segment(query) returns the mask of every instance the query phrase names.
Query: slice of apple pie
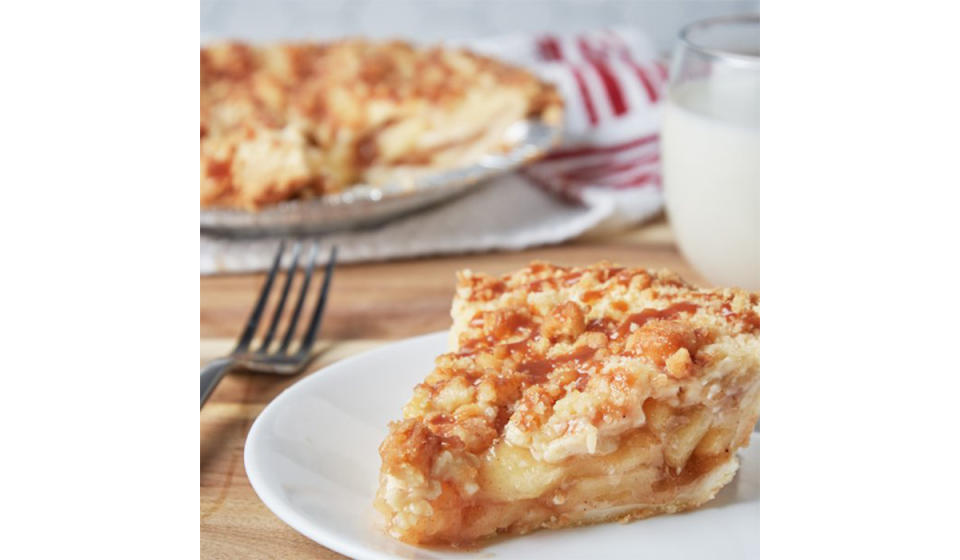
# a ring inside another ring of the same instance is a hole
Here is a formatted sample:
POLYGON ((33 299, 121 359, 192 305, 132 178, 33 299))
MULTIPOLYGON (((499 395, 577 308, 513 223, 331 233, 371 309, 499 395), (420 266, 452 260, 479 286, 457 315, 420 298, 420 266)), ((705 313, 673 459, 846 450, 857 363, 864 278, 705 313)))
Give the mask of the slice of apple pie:
POLYGON ((738 467, 736 451, 747 444, 759 413, 759 295, 735 289, 704 290, 693 287, 671 272, 621 268, 604 263, 582 268, 566 268, 538 262, 522 270, 499 278, 462 271, 452 309, 451 351, 438 357, 434 371, 421 383, 380 448, 382 465, 376 506, 386 517, 389 534, 411 543, 464 544, 498 533, 516 533, 612 520, 627 520, 694 508, 713 498, 734 476, 738 467))

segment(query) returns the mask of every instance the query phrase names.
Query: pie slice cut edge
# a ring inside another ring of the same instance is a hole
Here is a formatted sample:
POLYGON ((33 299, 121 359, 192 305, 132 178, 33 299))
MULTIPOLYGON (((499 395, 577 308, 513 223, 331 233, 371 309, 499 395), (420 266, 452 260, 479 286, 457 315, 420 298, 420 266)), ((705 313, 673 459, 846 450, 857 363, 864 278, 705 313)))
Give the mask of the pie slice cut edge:
POLYGON ((486 537, 615 520, 623 521, 694 508, 712 499, 737 473, 737 450, 747 445, 759 414, 759 295, 737 289, 697 289, 671 272, 624 268, 605 263, 575 269, 536 261, 527 268, 499 277, 461 271, 452 309, 450 351, 437 358, 434 370, 418 386, 380 448, 382 464, 376 503, 391 536, 412 544, 468 545, 486 537))

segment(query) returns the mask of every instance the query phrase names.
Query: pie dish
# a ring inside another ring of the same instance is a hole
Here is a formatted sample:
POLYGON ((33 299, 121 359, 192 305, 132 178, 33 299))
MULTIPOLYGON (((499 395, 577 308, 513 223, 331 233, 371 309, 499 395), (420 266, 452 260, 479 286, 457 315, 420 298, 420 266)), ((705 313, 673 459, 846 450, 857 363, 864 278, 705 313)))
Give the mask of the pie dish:
POLYGON ((377 42, 355 39, 324 44, 306 43, 257 46, 240 43, 217 44, 201 48, 201 207, 256 210, 285 201, 314 198, 346 191, 357 185, 412 184, 421 177, 475 163, 484 156, 507 152, 511 146, 510 127, 529 118, 558 124, 562 119, 562 102, 556 90, 526 71, 462 49, 416 46, 403 42, 377 42))
POLYGON ((580 268, 566 268, 539 262, 501 278, 465 271, 459 275, 448 352, 437 358, 434 370, 419 385, 380 447, 382 463, 376 504, 391 535, 411 544, 468 544, 496 534, 522 534, 538 529, 634 519, 692 509, 712 499, 737 473, 737 449, 747 446, 759 413, 759 295, 735 289, 699 290, 668 271, 623 268, 606 263, 580 268))

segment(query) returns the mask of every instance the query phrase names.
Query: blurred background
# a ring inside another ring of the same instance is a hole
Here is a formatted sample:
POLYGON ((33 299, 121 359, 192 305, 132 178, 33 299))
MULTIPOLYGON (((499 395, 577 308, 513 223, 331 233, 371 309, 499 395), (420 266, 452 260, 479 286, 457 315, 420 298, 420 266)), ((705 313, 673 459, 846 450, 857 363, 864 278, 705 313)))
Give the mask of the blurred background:
POLYGON ((677 31, 685 24, 712 16, 760 11, 758 1, 656 0, 356 0, 280 1, 258 0, 203 0, 200 13, 201 41, 229 38, 267 40, 306 38, 317 39, 356 35, 376 38, 401 37, 431 42, 480 38, 514 32, 538 32, 567 33, 608 26, 638 26, 647 33, 661 52, 666 53, 673 47, 677 31))
MULTIPOLYGON (((571 241, 579 237, 634 228, 662 216, 664 204, 659 152, 660 120, 668 83, 668 62, 681 27, 711 17, 758 12, 758 1, 629 0, 323 0, 319 1, 207 0, 201 2, 200 37, 202 45, 230 39, 261 43, 358 37, 369 39, 402 38, 425 44, 457 43, 505 62, 521 66, 558 87, 566 106, 560 151, 584 152, 580 161, 553 151, 550 162, 526 167, 525 173, 507 175, 431 211, 391 221, 388 228, 338 233, 324 236, 324 243, 340 245, 343 262, 360 262, 495 250, 514 250, 571 241), (617 152, 609 158, 601 157, 602 152, 617 152), (545 41, 556 51, 544 51, 545 41)), ((201 274, 256 272, 268 268, 277 240, 275 235, 242 241, 202 235, 201 274)), ((214 215, 204 226, 221 224, 214 215)))

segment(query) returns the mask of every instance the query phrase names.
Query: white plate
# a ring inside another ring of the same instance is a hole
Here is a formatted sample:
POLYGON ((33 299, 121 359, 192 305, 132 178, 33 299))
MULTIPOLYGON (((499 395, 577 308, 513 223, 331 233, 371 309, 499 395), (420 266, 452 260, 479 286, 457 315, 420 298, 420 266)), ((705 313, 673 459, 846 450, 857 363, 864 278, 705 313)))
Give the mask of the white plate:
POLYGON ((305 536, 340 553, 360 559, 423 559, 638 558, 664 559, 679 558, 745 559, 759 557, 759 436, 754 434, 752 446, 741 452, 742 465, 736 478, 711 502, 697 511, 653 518, 627 524, 608 524, 564 530, 542 531, 521 537, 498 540, 481 549, 463 552, 412 547, 396 541, 383 533, 378 513, 372 508, 380 462, 377 447, 387 433, 387 422, 398 417, 415 384, 431 370, 436 356, 446 350, 446 331, 403 341, 338 362, 296 383, 270 403, 252 426, 245 447, 245 470, 256 493, 277 516, 305 536))

